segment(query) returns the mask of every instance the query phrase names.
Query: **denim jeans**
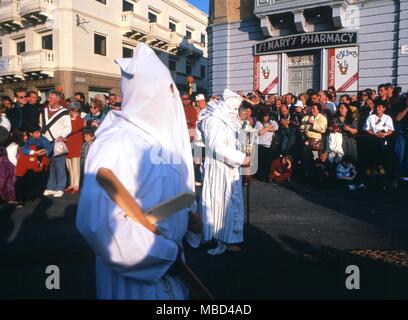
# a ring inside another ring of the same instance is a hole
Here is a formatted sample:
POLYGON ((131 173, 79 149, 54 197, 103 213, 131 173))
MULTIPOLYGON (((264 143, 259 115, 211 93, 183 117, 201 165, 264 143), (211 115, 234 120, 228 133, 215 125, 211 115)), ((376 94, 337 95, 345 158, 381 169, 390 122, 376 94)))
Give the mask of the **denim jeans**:
POLYGON ((404 176, 408 175, 408 134, 407 130, 403 131, 404 130, 397 130, 397 132, 395 144, 395 152, 398 159, 399 166, 398 170, 399 175, 403 175, 404 176))
POLYGON ((47 185, 47 189, 49 190, 56 191, 64 191, 67 183, 66 166, 65 168, 66 162, 66 155, 62 155, 57 157, 52 156, 50 160, 49 177, 47 185))

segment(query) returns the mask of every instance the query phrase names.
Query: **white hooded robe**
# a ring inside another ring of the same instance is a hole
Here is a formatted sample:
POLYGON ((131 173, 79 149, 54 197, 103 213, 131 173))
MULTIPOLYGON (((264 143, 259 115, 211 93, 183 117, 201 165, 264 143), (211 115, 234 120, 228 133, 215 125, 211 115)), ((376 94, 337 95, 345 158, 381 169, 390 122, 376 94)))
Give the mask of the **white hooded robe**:
POLYGON ((203 123, 204 140, 206 145, 206 155, 204 165, 204 176, 202 198, 202 214, 204 229, 204 241, 209 241, 215 239, 227 244, 234 244, 243 242, 244 211, 244 206, 242 188, 242 182, 240 174, 240 167, 244 162, 246 155, 242 151, 242 145, 240 139, 240 128, 238 114, 238 109, 242 101, 241 97, 229 90, 225 90, 224 95, 224 101, 220 102, 213 112, 210 112, 203 123))
MULTIPOLYGON (((93 249, 96 255, 97 299, 145 299, 149 300, 166 299, 188 299, 188 291, 177 277, 173 277, 166 274, 177 257, 177 245, 187 233, 188 223, 188 208, 158 223, 163 236, 158 236, 126 216, 108 196, 96 179, 97 172, 101 167, 111 169, 144 211, 184 192, 194 192, 194 178, 189 139, 184 112, 179 94, 168 70, 148 46, 141 44, 136 48, 133 59, 117 59, 122 71, 121 87, 123 99, 123 111, 110 111, 96 134, 96 139, 90 148, 85 165, 85 178, 77 214, 77 228, 93 249), (154 164, 166 156, 175 161, 154 164)), ((200 236, 188 233, 190 243, 195 246, 199 246, 200 236)))

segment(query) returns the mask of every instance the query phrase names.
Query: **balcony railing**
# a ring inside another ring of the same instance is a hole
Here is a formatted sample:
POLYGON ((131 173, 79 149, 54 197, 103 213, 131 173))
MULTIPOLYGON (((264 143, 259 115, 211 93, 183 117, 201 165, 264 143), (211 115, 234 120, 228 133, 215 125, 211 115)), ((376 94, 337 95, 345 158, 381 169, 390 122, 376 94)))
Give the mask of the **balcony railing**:
POLYGON ((191 39, 189 39, 190 47, 191 45, 192 54, 195 55, 199 56, 203 56, 204 52, 204 48, 202 44, 201 43, 191 39))
POLYGON ((133 38, 137 40, 144 38, 150 33, 150 28, 148 19, 138 15, 133 12, 129 11, 127 12, 123 12, 121 16, 121 24, 122 34, 129 38, 133 38))
POLYGON ((0 76, 4 79, 8 79, 12 80, 18 78, 23 79, 22 64, 22 57, 20 56, 14 55, 16 56, 9 56, 0 58, 0 76))
POLYGON ((16 0, 5 0, 0 2, 0 26, 7 29, 13 29, 11 30, 17 29, 22 26, 21 22, 20 11, 20 2, 16 0))
POLYGON ((37 50, 35 51, 29 51, 22 54, 22 69, 24 73, 28 75, 32 74, 53 76, 53 72, 55 65, 55 56, 54 51, 46 50, 37 50))
POLYGON ((160 42, 166 44, 168 44, 172 42, 171 35, 172 31, 170 29, 163 26, 157 23, 150 23, 150 33, 149 38, 154 42, 160 42))
POLYGON ((184 37, 178 49, 180 52, 184 53, 188 56, 194 58, 202 57, 204 54, 204 49, 201 44, 201 43, 196 41, 192 39, 189 39, 184 37))
POLYGON ((52 15, 54 8, 54 0, 21 0, 21 7, 20 12, 21 16, 30 21, 44 20, 52 15))

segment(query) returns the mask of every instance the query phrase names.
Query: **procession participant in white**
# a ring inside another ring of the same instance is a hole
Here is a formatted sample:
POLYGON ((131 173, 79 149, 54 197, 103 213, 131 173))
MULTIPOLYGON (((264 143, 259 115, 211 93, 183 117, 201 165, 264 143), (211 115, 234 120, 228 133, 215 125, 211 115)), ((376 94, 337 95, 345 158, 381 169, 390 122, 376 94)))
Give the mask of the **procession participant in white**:
POLYGON ((204 230, 204 241, 208 242, 214 239, 218 240, 217 248, 207 251, 212 255, 223 253, 227 249, 233 251, 240 251, 238 244, 243 242, 244 209, 241 179, 239 169, 241 165, 249 165, 250 159, 243 152, 239 136, 240 124, 238 114, 238 109, 242 101, 240 96, 229 90, 224 91, 224 101, 219 102, 219 106, 206 118, 203 130, 206 147, 206 154, 204 168, 204 178, 202 198, 202 214, 204 230))
POLYGON ((123 99, 123 111, 110 111, 96 133, 96 139, 90 148, 85 167, 85 178, 78 209, 76 226, 96 253, 97 298, 102 299, 188 299, 188 291, 177 277, 168 272, 180 253, 179 248, 185 234, 191 245, 198 246, 202 235, 188 232, 189 220, 189 207, 159 222, 157 226, 162 236, 157 235, 125 215, 123 211, 110 199, 105 191, 97 182, 96 176, 101 169, 110 169, 134 198, 141 208, 143 212, 184 192, 194 192, 194 179, 192 155, 184 113, 179 94, 168 70, 152 50, 144 44, 139 44, 132 59, 117 59, 122 71, 121 87, 123 99))

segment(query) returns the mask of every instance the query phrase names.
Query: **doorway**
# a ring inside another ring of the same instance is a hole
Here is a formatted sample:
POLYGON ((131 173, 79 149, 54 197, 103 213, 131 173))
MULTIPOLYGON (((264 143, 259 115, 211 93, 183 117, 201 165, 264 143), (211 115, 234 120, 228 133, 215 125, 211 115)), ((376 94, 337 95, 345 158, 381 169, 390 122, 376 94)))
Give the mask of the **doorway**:
POLYGON ((320 90, 320 64, 321 66, 320 57, 320 49, 315 51, 301 52, 292 53, 288 53, 288 68, 287 68, 289 84, 289 92, 290 92, 297 96, 305 92, 309 89, 320 90))

